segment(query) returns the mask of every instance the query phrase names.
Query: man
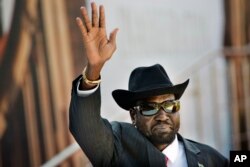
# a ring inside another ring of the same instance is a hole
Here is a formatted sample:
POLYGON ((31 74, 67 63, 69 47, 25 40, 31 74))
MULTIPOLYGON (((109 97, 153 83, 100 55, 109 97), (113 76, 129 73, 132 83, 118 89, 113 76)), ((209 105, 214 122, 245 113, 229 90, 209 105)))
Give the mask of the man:
POLYGON ((173 85, 167 74, 162 66, 157 64, 147 67, 139 67, 132 71, 129 81, 129 90, 115 90, 112 94, 115 100, 120 107, 130 112, 132 123, 110 122, 100 116, 101 99, 100 94, 100 84, 101 80, 100 73, 103 66, 112 56, 116 48, 116 36, 118 29, 115 29, 110 35, 108 39, 106 35, 104 6, 100 6, 98 15, 96 3, 91 3, 92 13, 92 19, 90 20, 85 7, 80 8, 84 19, 77 18, 76 20, 82 34, 85 53, 89 62, 82 72, 84 73, 73 82, 72 96, 70 108, 70 128, 71 132, 93 165, 97 167, 101 166, 134 167, 145 167, 149 166, 156 167, 184 167, 188 166, 211 167, 221 167, 228 166, 228 160, 214 149, 206 145, 183 138, 178 132, 180 124, 180 116, 179 114, 180 104, 179 100, 187 87, 189 80, 177 85, 173 85))

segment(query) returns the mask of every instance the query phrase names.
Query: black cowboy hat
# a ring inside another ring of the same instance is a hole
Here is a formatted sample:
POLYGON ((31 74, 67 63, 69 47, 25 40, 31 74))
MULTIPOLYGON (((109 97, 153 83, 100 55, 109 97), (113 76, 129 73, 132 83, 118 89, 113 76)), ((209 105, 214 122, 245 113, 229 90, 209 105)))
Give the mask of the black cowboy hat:
POLYGON ((123 90, 119 89, 112 91, 112 95, 118 105, 122 108, 126 110, 128 110, 133 107, 134 107, 136 102, 140 100, 144 99, 148 97, 160 95, 165 94, 174 94, 176 100, 180 98, 184 92, 189 82, 189 79, 187 80, 183 83, 175 85, 173 85, 163 67, 159 64, 155 64, 155 65, 147 67, 139 67, 133 70, 131 73, 129 80, 129 90, 123 90))

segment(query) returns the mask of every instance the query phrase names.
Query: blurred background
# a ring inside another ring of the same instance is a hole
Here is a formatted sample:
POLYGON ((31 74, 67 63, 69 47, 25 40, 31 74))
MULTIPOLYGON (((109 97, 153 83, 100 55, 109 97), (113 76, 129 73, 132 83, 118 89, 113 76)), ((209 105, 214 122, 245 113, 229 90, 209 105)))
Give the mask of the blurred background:
MULTIPOLYGON (((180 132, 184 137, 211 145, 228 158, 230 150, 250 150, 250 0, 244 0, 156 0, 96 0, 96 4, 104 4, 106 12, 107 33, 111 32, 116 27, 120 28, 117 38, 117 50, 111 60, 107 63, 102 72, 102 116, 112 120, 131 122, 128 112, 119 108, 112 98, 111 93, 114 89, 126 89, 130 72, 137 66, 146 66, 158 63, 162 64, 175 84, 190 78, 190 83, 181 100, 181 127, 180 132)), ((0 166, 6 167, 51 166, 91 166, 87 158, 75 142, 68 129, 68 110, 70 101, 72 80, 80 74, 86 64, 86 58, 83 52, 81 35, 75 23, 75 18, 80 15, 80 6, 85 5, 89 9, 91 0, 0 0, 0 166)))

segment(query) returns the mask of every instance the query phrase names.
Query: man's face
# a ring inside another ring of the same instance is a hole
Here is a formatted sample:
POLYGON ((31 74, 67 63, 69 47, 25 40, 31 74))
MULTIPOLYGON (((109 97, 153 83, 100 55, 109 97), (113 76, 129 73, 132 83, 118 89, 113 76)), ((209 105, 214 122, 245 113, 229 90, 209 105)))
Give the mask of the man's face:
MULTIPOLYGON (((174 139, 179 129, 180 125, 180 116, 178 111, 173 113, 167 113, 161 108, 156 115, 150 116, 144 116, 138 111, 131 112, 131 116, 132 120, 135 124, 138 130, 150 140, 155 146, 161 150, 163 148, 170 144, 174 139)), ((175 100, 175 98, 173 94, 164 94, 166 95, 161 95, 152 97, 145 99, 144 100, 144 101, 149 102, 161 103, 165 101, 174 100, 175 100)))

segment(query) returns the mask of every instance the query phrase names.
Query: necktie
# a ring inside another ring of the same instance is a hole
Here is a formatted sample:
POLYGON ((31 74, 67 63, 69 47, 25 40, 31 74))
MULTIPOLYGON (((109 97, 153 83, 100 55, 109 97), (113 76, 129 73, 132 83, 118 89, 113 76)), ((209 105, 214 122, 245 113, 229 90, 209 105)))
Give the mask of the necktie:
POLYGON ((165 156, 165 161, 166 167, 167 167, 168 158, 169 157, 165 156))

